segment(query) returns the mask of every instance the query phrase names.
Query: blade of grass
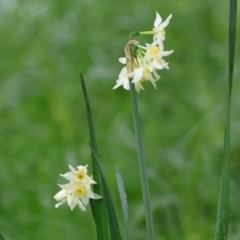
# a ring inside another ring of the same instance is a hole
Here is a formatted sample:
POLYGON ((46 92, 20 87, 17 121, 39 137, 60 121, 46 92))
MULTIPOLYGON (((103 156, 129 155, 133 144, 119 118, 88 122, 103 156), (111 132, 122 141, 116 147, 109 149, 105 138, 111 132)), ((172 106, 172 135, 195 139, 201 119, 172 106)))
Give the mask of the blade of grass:
POLYGON ((99 159, 94 150, 93 146, 89 143, 91 150, 94 156, 94 160, 95 160, 97 166, 98 166, 102 184, 103 185, 104 195, 104 196, 106 199, 108 217, 109 227, 110 232, 111 240, 121 240, 121 237, 119 228, 116 215, 112 201, 103 173, 101 169, 100 163, 99 159))
MULTIPOLYGON (((107 217, 107 211, 106 207, 105 198, 102 198, 104 199, 98 201, 90 200, 90 203, 95 223, 96 227, 97 235, 97 239, 100 240, 108 240, 109 238, 108 226, 107 217)), ((97 156, 97 146, 94 127, 91 111, 89 100, 85 83, 81 70, 80 71, 80 77, 86 108, 88 122, 90 139, 91 145, 94 150, 94 151, 97 156)), ((92 170, 94 178, 94 180, 99 184, 94 184, 93 189, 94 187, 94 192, 101 196, 104 196, 101 179, 98 166, 95 160, 94 161, 95 157, 91 150, 92 160, 92 170)))
POLYGON ((230 163, 230 115, 231 97, 233 77, 234 61, 235 48, 236 28, 236 18, 237 4, 237 0, 230 0, 230 9, 229 32, 229 63, 228 82, 228 86, 226 108, 225 133, 224 136, 224 149, 222 167, 222 171, 220 183, 220 191, 219 195, 217 215, 216 227, 215 240, 226 240, 228 236, 228 228, 229 206, 229 193, 230 175, 230 171, 229 167, 230 163))
POLYGON ((133 119, 136 138, 137 145, 138 159, 139 165, 140 175, 142 190, 144 206, 146 220, 147 234, 148 240, 154 240, 155 238, 154 228, 152 215, 150 201, 150 197, 148 183, 146 171, 146 166, 143 151, 140 127, 137 104, 136 95, 134 84, 130 84, 131 96, 132 107, 133 113, 133 119))
POLYGON ((118 187, 120 197, 121 201, 122 208, 124 220, 125 232, 125 240, 129 240, 129 222, 128 211, 128 207, 127 198, 124 186, 122 175, 119 167, 117 165, 116 170, 116 176, 118 187))
POLYGON ((0 240, 4 240, 3 236, 0 234, 0 240))

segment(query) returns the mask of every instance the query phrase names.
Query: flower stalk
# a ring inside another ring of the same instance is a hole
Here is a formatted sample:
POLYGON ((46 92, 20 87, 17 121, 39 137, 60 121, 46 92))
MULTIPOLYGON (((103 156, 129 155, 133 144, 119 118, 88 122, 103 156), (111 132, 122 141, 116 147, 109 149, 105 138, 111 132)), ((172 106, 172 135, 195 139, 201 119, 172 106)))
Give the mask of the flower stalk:
POLYGON ((135 134, 137 146, 138 160, 139 166, 142 191, 144 206, 146 220, 147 234, 147 239, 150 240, 155 240, 155 236, 154 229, 152 214, 150 201, 150 197, 148 184, 146 167, 143 150, 141 134, 140 127, 138 112, 138 109, 136 97, 136 93, 134 89, 134 85, 130 83, 131 99, 133 114, 133 118, 135 134))

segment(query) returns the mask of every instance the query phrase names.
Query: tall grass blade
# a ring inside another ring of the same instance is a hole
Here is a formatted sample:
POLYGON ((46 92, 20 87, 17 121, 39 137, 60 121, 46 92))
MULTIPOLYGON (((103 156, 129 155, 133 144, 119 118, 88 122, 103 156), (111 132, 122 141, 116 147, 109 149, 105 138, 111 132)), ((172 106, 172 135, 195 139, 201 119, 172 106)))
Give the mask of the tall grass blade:
POLYGON ((124 186, 122 175, 119 167, 117 165, 116 170, 116 176, 118 187, 120 197, 121 201, 122 208, 124 220, 125 234, 125 240, 129 240, 129 225, 128 208, 127 197, 124 186))
POLYGON ((103 173, 101 169, 100 162, 98 157, 95 152, 91 143, 89 143, 91 150, 94 156, 94 161, 95 161, 97 166, 98 166, 102 184, 104 192, 104 195, 103 195, 106 200, 107 211, 108 215, 109 230, 110 232, 111 240, 121 240, 121 236, 118 224, 116 215, 112 201, 103 173))
POLYGON ((4 240, 3 236, 0 234, 0 240, 4 240))
POLYGON ((104 198, 101 200, 95 201, 91 199, 90 202, 91 207, 96 227, 97 235, 97 239, 100 240, 108 240, 109 238, 108 226, 107 217, 107 213, 105 200, 104 193, 102 186, 101 177, 100 175, 98 166, 95 160, 95 155, 98 156, 97 155, 97 144, 95 134, 94 126, 92 117, 91 110, 84 78, 81 71, 80 69, 80 77, 86 108, 88 123, 89 129, 90 141, 91 145, 95 152, 94 156, 91 150, 92 160, 92 170, 94 178, 94 179, 97 183, 98 184, 94 184, 93 189, 94 187, 94 192, 98 194, 104 198))
POLYGON ((152 215, 151 208, 149 190, 146 170, 146 166, 143 151, 141 134, 140 130, 140 126, 138 112, 138 108, 137 104, 135 88, 134 84, 130 84, 131 96, 132 107, 133 113, 133 119, 136 138, 137 145, 138 159, 139 165, 140 175, 142 190, 144 206, 146 220, 147 234, 147 239, 150 240, 154 240, 155 238, 154 228, 152 215))
POLYGON ((230 172, 230 167, 229 169, 230 161, 230 113, 231 97, 233 77, 234 61, 235 48, 236 28, 236 18, 237 4, 237 0, 230 0, 230 9, 229 32, 229 63, 228 82, 228 86, 226 108, 225 133, 224 136, 224 149, 222 167, 222 171, 220 183, 220 191, 219 195, 217 215, 216 227, 215 240, 226 240, 228 236, 228 228, 229 206, 229 194, 230 172))

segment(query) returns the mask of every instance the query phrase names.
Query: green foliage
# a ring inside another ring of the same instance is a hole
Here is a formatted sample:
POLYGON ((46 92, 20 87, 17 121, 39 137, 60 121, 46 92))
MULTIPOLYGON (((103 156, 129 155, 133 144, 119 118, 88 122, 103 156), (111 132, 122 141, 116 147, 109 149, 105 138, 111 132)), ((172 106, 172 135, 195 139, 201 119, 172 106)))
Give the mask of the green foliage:
POLYGON ((123 215, 124 224, 125 236, 125 240, 129 240, 129 223, 128 208, 127 197, 125 189, 121 172, 119 167, 117 165, 116 167, 116 178, 119 192, 121 203, 123 215))
POLYGON ((236 27, 236 22, 237 0, 230 0, 230 7, 229 30, 229 68, 227 92, 226 111, 225 129, 224 140, 224 149, 222 166, 222 170, 220 184, 220 189, 218 206, 216 226, 216 231, 215 240, 224 240, 228 238, 228 234, 229 230, 228 228, 229 222, 229 197, 231 194, 229 190, 230 180, 230 167, 229 169, 230 163, 230 117, 231 101, 231 97, 233 77, 234 61, 235 49, 236 27))
POLYGON ((0 234, 0 240, 4 240, 3 236, 0 234))
POLYGON ((121 236, 117 219, 115 211, 110 194, 108 187, 100 165, 99 159, 94 150, 92 145, 90 143, 90 147, 92 152, 94 156, 94 160, 98 167, 100 176, 101 178, 101 182, 103 189, 103 193, 102 195, 103 197, 106 201, 106 207, 108 216, 109 230, 111 238, 111 240, 121 240, 121 236))
POLYGON ((89 99, 88 96, 85 81, 81 71, 80 72, 80 78, 86 109, 86 113, 88 122, 90 142, 91 149, 92 155, 92 169, 94 180, 98 183, 95 185, 93 185, 94 192, 103 197, 102 198, 102 199, 98 201, 90 200, 90 203, 92 211, 96 229, 97 233, 97 239, 100 240, 109 240, 108 225, 107 214, 106 195, 104 190, 102 178, 98 164, 96 158, 98 158, 97 153, 97 143, 96 139, 94 126, 89 99))
MULTIPOLYGON (((228 20, 228 1, 136 1, 118 1, 114 3, 107 1, 47 1, 25 0, 20 2, 0 0, 0 146, 0 228, 4 238, 9 240, 42 239, 64 240, 69 239, 96 239, 94 222, 89 208, 83 213, 78 208, 71 212, 67 205, 55 210, 53 197, 58 190, 57 183, 61 183, 58 174, 64 172, 68 163, 73 166, 91 164, 91 153, 87 144, 89 137, 84 103, 78 75, 79 66, 83 70, 87 83, 96 130, 99 154, 103 171, 106 175, 114 205, 121 206, 115 179, 115 166, 119 165, 123 173, 129 208, 130 239, 146 240, 144 216, 129 96, 129 92, 122 89, 112 90, 121 68, 118 58, 124 56, 123 49, 131 32, 152 30, 156 10, 165 18, 172 12, 173 17, 168 27, 165 44, 166 50, 176 50, 168 59, 170 70, 161 72, 157 91, 149 84, 144 85, 145 90, 138 95, 138 102, 145 155, 147 165, 153 215, 157 239, 174 240, 213 239, 214 235, 222 157, 222 143, 224 131, 227 68, 228 20)), ((240 239, 239 221, 240 147, 239 138, 240 112, 240 82, 235 80, 232 96, 230 171, 231 175, 230 189, 231 193, 229 215, 230 227, 229 240, 240 239)), ((239 52, 236 48, 235 79, 240 79, 239 62, 239 52)), ((142 42, 150 42, 148 36, 136 36, 142 42)), ((119 206, 116 214, 121 223, 121 210, 119 206)))

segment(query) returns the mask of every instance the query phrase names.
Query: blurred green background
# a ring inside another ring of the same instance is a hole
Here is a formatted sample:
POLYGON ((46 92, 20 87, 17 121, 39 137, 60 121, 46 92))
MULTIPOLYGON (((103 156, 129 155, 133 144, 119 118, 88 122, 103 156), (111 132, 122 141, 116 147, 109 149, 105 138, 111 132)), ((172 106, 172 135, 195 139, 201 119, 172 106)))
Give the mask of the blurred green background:
MULTIPOLYGON (((170 70, 161 71, 157 91, 148 83, 144 84, 145 91, 137 94, 143 139, 157 239, 168 240, 191 240, 214 239, 214 234, 222 156, 228 61, 228 1, 188 1, 147 1, 137 0, 129 1, 91 0, 73 1, 33 0, 0 0, 0 197, 0 231, 7 240, 46 239, 62 240, 71 239, 95 239, 95 231, 90 206, 85 213, 76 208, 71 212, 66 204, 55 210, 53 196, 60 190, 56 183, 65 183, 58 174, 68 171, 68 163, 74 166, 91 164, 85 108, 79 78, 79 67, 83 72, 87 86, 94 118, 99 151, 103 169, 112 194, 122 232, 123 227, 119 196, 115 179, 115 166, 120 165, 124 179, 129 203, 130 227, 131 239, 146 240, 146 234, 130 101, 130 93, 121 88, 112 90, 121 68, 118 58, 124 56, 123 49, 132 31, 152 29, 156 10, 165 19, 172 12, 173 17, 167 29, 166 50, 174 50, 173 54, 165 58, 169 62, 170 70)), ((240 190, 240 82, 240 60, 239 47, 237 43, 232 105, 231 168, 230 229, 229 240, 240 240, 240 190)), ((136 38, 143 43, 152 41, 152 35, 136 38)))

